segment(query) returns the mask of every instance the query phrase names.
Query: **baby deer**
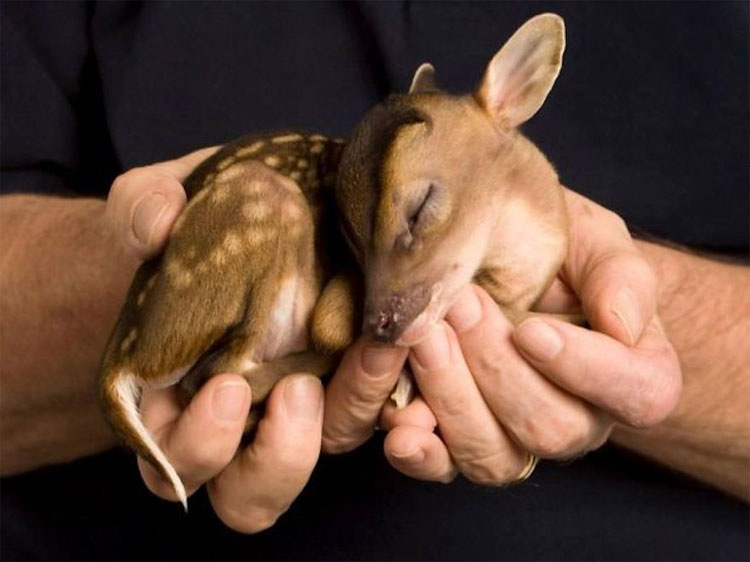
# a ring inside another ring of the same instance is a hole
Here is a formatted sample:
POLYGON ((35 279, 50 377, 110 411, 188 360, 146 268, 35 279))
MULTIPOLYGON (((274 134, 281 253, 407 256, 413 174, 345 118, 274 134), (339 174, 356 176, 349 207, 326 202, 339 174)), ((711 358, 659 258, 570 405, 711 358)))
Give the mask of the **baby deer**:
MULTIPOLYGON (((518 322, 553 281, 567 252, 567 216, 556 172, 540 151, 516 129, 540 109, 560 70, 565 43, 563 20, 554 14, 542 14, 526 22, 492 58, 475 93, 456 97, 435 88, 433 67, 425 63, 417 70, 408 95, 393 95, 367 113, 346 144, 317 135, 290 134, 245 137, 226 145, 192 172, 185 185, 189 200, 162 256, 143 264, 137 273, 103 358, 99 389, 105 415, 123 441, 160 471, 186 506, 185 491, 179 476, 147 431, 137 411, 141 389, 179 384, 188 399, 206 378, 221 372, 239 373, 248 378, 254 405, 262 403, 278 379, 291 372, 331 373, 344 349, 360 332, 380 342, 408 346, 418 342, 445 313, 459 291, 473 280, 485 288, 512 321, 518 322)), ((248 429, 256 422, 260 408, 253 407, 248 429)))

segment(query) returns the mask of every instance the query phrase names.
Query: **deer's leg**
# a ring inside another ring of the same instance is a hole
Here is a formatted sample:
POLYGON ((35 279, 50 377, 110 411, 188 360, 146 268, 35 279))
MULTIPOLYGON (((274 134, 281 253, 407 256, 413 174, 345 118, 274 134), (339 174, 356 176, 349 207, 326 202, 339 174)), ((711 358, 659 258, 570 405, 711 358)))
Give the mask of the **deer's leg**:
POLYGON ((314 308, 311 325, 311 340, 316 349, 328 354, 341 352, 353 342, 358 333, 361 322, 362 299, 361 292, 361 280, 355 272, 346 271, 337 274, 325 286, 314 308))

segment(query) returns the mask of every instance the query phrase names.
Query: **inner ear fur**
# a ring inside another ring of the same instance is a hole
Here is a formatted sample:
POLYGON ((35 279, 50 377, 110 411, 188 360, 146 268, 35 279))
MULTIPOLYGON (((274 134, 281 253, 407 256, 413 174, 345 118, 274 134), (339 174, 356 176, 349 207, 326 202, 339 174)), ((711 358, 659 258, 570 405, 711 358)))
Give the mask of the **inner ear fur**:
POLYGON ((542 14, 532 18, 522 25, 494 56, 488 65, 476 94, 477 100, 499 126, 506 128, 516 127, 529 119, 540 109, 560 72, 565 44, 565 27, 562 18, 555 14, 542 14))
POLYGON ((412 94, 427 91, 436 91, 435 76, 435 68, 429 63, 422 63, 415 72, 408 94, 412 94))

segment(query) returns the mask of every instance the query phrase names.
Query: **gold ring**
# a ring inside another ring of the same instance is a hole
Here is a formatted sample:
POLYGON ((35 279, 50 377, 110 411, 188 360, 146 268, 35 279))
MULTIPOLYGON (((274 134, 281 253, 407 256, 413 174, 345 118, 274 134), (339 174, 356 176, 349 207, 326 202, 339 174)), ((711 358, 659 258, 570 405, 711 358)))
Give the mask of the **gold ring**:
POLYGON ((528 479, 532 474, 537 464, 538 464, 539 458, 531 453, 527 452, 527 461, 524 467, 521 472, 517 478, 516 483, 520 483, 528 479))

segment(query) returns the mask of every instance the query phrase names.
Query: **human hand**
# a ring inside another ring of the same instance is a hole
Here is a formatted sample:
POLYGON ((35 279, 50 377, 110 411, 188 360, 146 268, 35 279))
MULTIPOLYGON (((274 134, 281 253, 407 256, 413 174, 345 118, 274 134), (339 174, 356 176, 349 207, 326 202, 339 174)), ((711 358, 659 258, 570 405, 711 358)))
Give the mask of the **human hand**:
MULTIPOLYGON (((498 485, 512 482, 529 473, 531 455, 556 459, 573 457, 604 443, 616 420, 637 428, 654 425, 669 415, 680 394, 681 378, 678 360, 655 314, 657 289, 654 275, 636 249, 621 218, 571 191, 565 190, 571 222, 570 252, 558 279, 539 303, 540 312, 570 312, 581 305, 595 332, 553 319, 531 318, 514 328, 484 291, 471 287, 464 290, 445 318, 425 340, 409 351, 411 366, 422 395, 400 412, 386 401, 401 366, 394 367, 375 388, 351 367, 357 364, 358 346, 350 351, 328 389, 323 447, 334 452, 353 448, 368 436, 377 420, 378 404, 385 405, 380 423, 389 431, 384 448, 389 461, 404 473, 422 479, 448 481, 460 472, 472 481, 498 485)), ((383 348, 379 353, 396 357, 394 348, 383 348)))
MULTIPOLYGON (((183 411, 174 388, 145 390, 139 408, 145 424, 180 476, 189 496, 205 483, 214 511, 226 525, 237 531, 251 533, 268 528, 283 514, 305 485, 317 461, 320 451, 323 411, 323 390, 319 379, 306 375, 288 375, 277 384, 266 401, 266 410, 251 444, 242 450, 239 446, 251 402, 251 389, 243 378, 235 374, 221 374, 210 379, 183 411)), ((165 245, 170 231, 186 200, 182 183, 196 165, 216 150, 210 148, 195 152, 183 158, 129 171, 115 181, 107 201, 106 216, 127 251, 141 260, 157 255, 165 245)), ((158 496, 173 501, 177 498, 172 488, 151 465, 139 458, 139 467, 146 486, 158 496)))

